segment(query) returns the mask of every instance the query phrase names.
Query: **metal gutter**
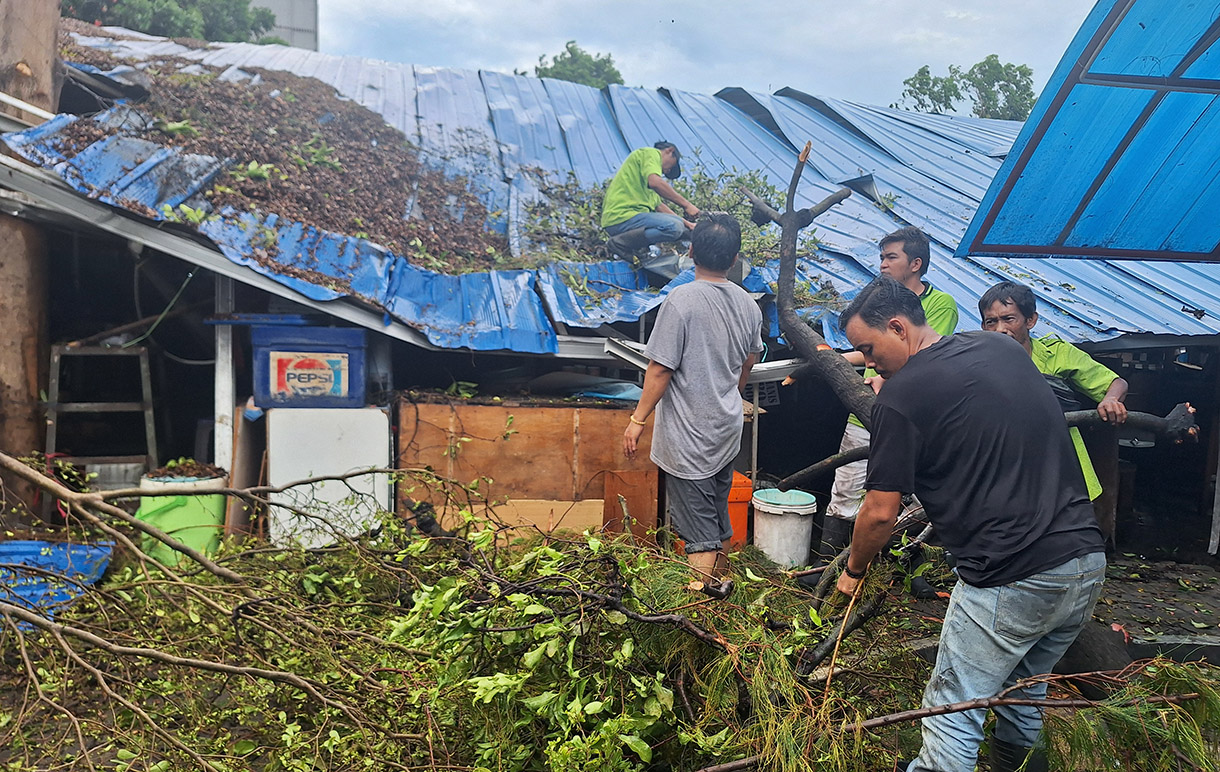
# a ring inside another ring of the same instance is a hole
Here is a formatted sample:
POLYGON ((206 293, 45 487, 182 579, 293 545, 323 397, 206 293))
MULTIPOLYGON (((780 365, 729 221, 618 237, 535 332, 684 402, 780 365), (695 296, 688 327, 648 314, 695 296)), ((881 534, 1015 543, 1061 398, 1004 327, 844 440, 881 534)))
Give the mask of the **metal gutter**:
MULTIPOLYGON (((103 230, 111 234, 178 257, 215 273, 319 311, 332 317, 358 325, 427 350, 437 351, 462 350, 441 348, 431 344, 421 332, 399 322, 385 323, 385 314, 381 311, 341 301, 315 301, 295 292, 272 279, 231 261, 218 251, 187 237, 141 222, 113 207, 86 198, 64 185, 58 177, 5 156, 0 156, 0 186, 19 192, 77 223, 103 230)), ((591 361, 613 361, 603 350, 602 339, 559 336, 557 358, 591 361)))
MULTIPOLYGON (((802 359, 787 359, 760 363, 754 366, 746 383, 751 384, 781 381, 807 363, 802 359)), ((605 353, 642 371, 647 369, 649 360, 644 351, 644 344, 619 339, 607 339, 603 342, 605 353)))

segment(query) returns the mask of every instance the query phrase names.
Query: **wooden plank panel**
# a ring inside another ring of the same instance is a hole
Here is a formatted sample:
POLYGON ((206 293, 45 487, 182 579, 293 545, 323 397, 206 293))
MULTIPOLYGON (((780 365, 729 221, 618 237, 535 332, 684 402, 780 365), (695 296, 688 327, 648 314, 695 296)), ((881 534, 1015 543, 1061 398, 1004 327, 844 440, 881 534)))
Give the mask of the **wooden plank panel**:
MULTIPOLYGON (((449 404, 427 404, 402 401, 399 410, 398 450, 396 464, 397 469, 431 467, 437 475, 449 477, 452 473, 450 456, 448 452, 450 444, 450 426, 452 422, 452 410, 449 404)), ((416 485, 412 479, 404 479, 398 486, 399 513, 406 511, 401 502, 407 497, 430 502, 435 505, 443 504, 443 496, 429 486, 416 485)))
MULTIPOLYGON (((487 476, 494 481, 487 493, 494 499, 527 499, 570 501, 603 498, 605 476, 615 470, 656 470, 648 457, 651 445, 651 422, 641 438, 638 457, 630 462, 622 456, 621 439, 633 406, 615 409, 561 407, 472 405, 463 403, 433 404, 402 402, 399 411, 399 468, 430 466, 439 474, 466 483, 487 476)), ((439 504, 439 498, 418 487, 413 497, 439 504)))
POLYGON ((620 494, 625 500, 628 513, 632 521, 630 530, 637 539, 652 542, 653 538, 648 532, 656 529, 658 518, 658 469, 653 465, 651 469, 639 470, 614 470, 604 476, 605 495, 603 509, 603 526, 608 532, 623 533, 623 508, 619 500, 620 494))
POLYGON ((635 405, 618 409, 579 408, 576 457, 577 457, 575 492, 577 498, 603 498, 607 475, 614 470, 656 471, 656 466, 649 460, 653 422, 650 418, 639 441, 636 458, 632 460, 625 459, 622 450, 622 437, 635 405))
POLYGON ((494 510, 498 518, 506 524, 517 525, 531 524, 548 533, 559 530, 564 530, 579 533, 588 530, 595 532, 601 528, 603 507, 601 500, 569 501, 525 500, 510 500, 498 506, 494 510))
POLYGON ((493 498, 575 500, 573 481, 575 409, 570 408, 455 405, 455 445, 457 451, 453 461, 454 476, 465 483, 483 475, 493 479, 489 492, 493 498))

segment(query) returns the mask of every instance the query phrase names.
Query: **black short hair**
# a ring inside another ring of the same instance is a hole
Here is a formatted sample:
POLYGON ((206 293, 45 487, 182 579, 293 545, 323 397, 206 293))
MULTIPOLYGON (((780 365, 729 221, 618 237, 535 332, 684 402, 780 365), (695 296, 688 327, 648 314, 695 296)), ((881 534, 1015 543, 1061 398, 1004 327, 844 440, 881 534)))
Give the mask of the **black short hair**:
POLYGON ((904 316, 917 325, 922 326, 926 324, 926 317, 919 296, 893 278, 884 275, 878 277, 863 288, 840 317, 840 328, 845 331, 850 320, 858 316, 866 325, 875 329, 884 329, 890 319, 896 316, 904 316))
POLYGON ((988 289, 981 297, 978 304, 980 318, 984 317, 988 309, 998 302, 1005 306, 1015 304, 1020 311, 1027 319, 1032 318, 1037 311, 1036 297, 1031 288, 1023 284, 1010 281, 1005 281, 997 284, 988 289))
POLYGON ((670 142, 662 140, 654 143, 654 148, 662 151, 668 149, 673 151, 676 160, 680 160, 681 154, 676 145, 670 142))
POLYGON ((730 268, 741 247, 741 234, 740 225, 734 216, 723 212, 702 212, 691 234, 692 254, 694 262, 698 265, 714 271, 725 271, 730 268))
POLYGON ((928 237, 919 228, 912 226, 906 226, 887 235, 881 239, 879 246, 883 252, 885 246, 891 243, 899 242, 903 243, 903 250, 910 262, 918 258, 922 260, 919 276, 925 275, 930 267, 930 245, 928 237))

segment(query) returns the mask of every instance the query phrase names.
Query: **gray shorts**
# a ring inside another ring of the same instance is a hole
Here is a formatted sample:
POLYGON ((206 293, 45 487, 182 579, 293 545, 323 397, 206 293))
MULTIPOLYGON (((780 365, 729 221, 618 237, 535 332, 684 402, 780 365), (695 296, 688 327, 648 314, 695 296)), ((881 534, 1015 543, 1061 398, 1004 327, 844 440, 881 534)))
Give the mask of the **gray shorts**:
POLYGON ((669 475, 665 475, 665 492, 669 522, 685 542, 685 552, 689 554, 722 550, 723 543, 733 537, 728 508, 728 501, 733 479, 733 468, 731 462, 713 476, 708 478, 689 480, 669 475))

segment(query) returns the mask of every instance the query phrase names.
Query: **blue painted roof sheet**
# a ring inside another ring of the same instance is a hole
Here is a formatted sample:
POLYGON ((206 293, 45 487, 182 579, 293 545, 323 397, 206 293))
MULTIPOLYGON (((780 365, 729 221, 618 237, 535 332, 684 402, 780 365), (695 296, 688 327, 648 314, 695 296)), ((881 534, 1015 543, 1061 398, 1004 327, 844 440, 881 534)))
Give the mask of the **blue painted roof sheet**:
MULTIPOLYGON (((1068 49, 1026 123, 958 249, 958 255, 984 255, 1017 258, 1046 255, 1074 258, 1125 258, 1142 261, 1164 260, 1178 263, 1157 273, 1157 281, 1169 280, 1171 292, 1187 291, 1189 281, 1215 281, 1215 265, 1188 270, 1185 261, 1220 261, 1220 137, 1220 7, 1213 3, 1183 3, 1170 0, 1103 0, 1096 5, 1068 49)), ((1147 265, 1128 269, 1133 274, 1148 279, 1147 265)))
MULTIPOLYGON (((1019 123, 921 114, 814 96, 789 88, 768 96, 729 88, 715 95, 613 86, 601 91, 567 82, 494 73, 406 65, 271 46, 216 44, 195 51, 161 39, 115 31, 130 39, 78 37, 79 41, 134 60, 137 68, 158 57, 174 56, 218 67, 285 70, 325 81, 341 94, 378 112, 419 146, 425 158, 453 173, 465 175, 497 216, 489 225, 507 232, 514 249, 526 204, 543 194, 542 179, 593 184, 609 178, 630 149, 666 138, 684 149, 683 169, 711 174, 755 169, 780 189, 786 188, 799 149, 812 140, 813 153, 798 188, 798 203, 809 205, 846 183, 856 194, 815 222, 818 247, 815 258, 801 264, 802 277, 849 292, 876 275, 877 240, 887 232, 911 223, 933 238, 930 282, 958 298, 963 328, 974 327, 976 298, 993 282, 1013 278, 1032 284, 1041 299, 1043 331, 1077 341, 1107 339, 1123 333, 1220 334, 1220 322, 1210 310, 1199 320, 1190 310, 1211 309, 1220 293, 1220 268, 1171 262, 1097 262, 1020 257, 952 256, 974 213, 1012 145, 1005 170, 1024 147, 1019 123)), ((328 259, 303 262, 300 267, 337 280, 310 283, 308 273, 276 278, 314 295, 355 295, 424 331, 437 345, 539 352, 554 351, 555 324, 587 328, 637 318, 656 306, 665 293, 648 288, 643 274, 623 264, 554 264, 537 270, 441 277, 411 266, 401 258, 335 234, 309 234, 306 224, 262 224, 276 229, 282 256, 314 238, 327 243, 328 259)), ((8 135, 34 163, 53 169, 84 193, 110 201, 141 200, 142 179, 155 180, 166 163, 202 179, 219 168, 217 159, 183 159, 124 141, 95 149, 101 166, 81 169, 54 156, 53 128, 41 127, 39 140, 8 135), (120 176, 99 159, 113 152, 127 153, 143 170, 120 176)), ((1174 213, 1178 241, 1207 241, 1214 191, 1206 186, 1174 213)), ((1201 136, 1163 156, 1161 189, 1181 184, 1182 164, 1215 165, 1201 136)), ((1078 135, 1070 147, 1078 165, 1088 166, 1109 147, 1104 134, 1078 135)), ((249 245, 216 224, 209 226, 231 259, 258 264, 249 245)), ((1139 207, 1136 194, 1099 186, 1099 205, 1139 207)), ((1215 107, 1200 98, 1187 105, 1204 129, 1215 116, 1215 107)), ((1191 66, 1191 77, 1210 77, 1220 56, 1202 55, 1191 66)), ((1046 216, 1032 222, 1015 215, 1013 229, 1045 232, 1046 216)), ((763 261, 754 275, 764 286, 775 267, 763 261)), ((1115 229, 1103 217, 1085 220, 1097 232, 1115 229)), ((1036 212, 1052 191, 1042 189, 1027 204, 1036 212)), ((1171 116, 1152 115, 1159 125, 1172 126, 1171 116)), ((182 189, 177 200, 189 200, 193 190, 182 189)), ((1119 63, 1121 48, 1104 60, 1119 63)), ((1136 171, 1117 165, 1124 177, 1136 171)), ((1136 10, 1153 0, 1136 0, 1136 10)))

